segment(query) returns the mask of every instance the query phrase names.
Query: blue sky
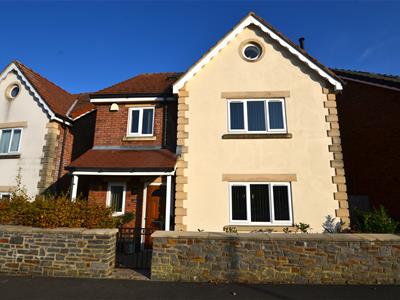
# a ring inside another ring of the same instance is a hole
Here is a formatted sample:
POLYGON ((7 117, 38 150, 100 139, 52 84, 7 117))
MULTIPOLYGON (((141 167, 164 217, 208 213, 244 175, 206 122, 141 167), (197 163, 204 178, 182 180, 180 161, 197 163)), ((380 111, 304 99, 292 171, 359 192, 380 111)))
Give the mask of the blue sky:
POLYGON ((304 35, 306 50, 326 66, 400 75, 400 1, 248 1, 151 1, 97 2, 93 1, 45 2, 1 2, 1 23, 0 68, 4 67, 13 59, 19 60, 70 92, 95 91, 143 72, 184 71, 250 11, 254 11, 294 41, 304 35))

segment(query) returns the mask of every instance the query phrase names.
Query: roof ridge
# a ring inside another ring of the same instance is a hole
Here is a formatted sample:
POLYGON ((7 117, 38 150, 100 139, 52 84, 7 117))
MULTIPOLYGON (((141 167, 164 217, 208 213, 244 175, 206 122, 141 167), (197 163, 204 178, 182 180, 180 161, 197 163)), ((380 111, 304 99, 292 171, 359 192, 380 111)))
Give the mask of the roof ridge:
POLYGON ((370 77, 381 77, 382 79, 395 81, 396 82, 400 82, 400 75, 389 74, 381 73, 366 71, 355 70, 347 69, 335 68, 331 68, 334 72, 336 71, 355 74, 358 74, 370 77))

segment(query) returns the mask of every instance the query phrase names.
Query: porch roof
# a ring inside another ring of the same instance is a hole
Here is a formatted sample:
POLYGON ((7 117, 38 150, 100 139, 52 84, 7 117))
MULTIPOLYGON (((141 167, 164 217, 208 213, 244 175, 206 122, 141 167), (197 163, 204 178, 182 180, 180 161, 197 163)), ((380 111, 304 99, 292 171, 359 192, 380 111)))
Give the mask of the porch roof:
POLYGON ((95 150, 91 149, 72 162, 66 169, 73 171, 84 170, 107 171, 127 171, 131 172, 148 171, 173 171, 176 163, 176 155, 168 149, 152 150, 95 150))

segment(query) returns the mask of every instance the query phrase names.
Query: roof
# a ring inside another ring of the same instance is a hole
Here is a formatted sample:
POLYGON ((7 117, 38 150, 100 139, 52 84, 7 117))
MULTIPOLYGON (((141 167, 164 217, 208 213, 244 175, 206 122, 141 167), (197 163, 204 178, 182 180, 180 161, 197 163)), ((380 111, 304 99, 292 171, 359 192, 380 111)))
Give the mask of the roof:
POLYGON ((166 72, 164 73, 151 73, 141 74, 116 84, 109 87, 90 94, 91 97, 98 97, 106 95, 153 95, 172 94, 172 85, 182 73, 172 72, 166 72))
POLYGON ((357 81, 360 81, 377 85, 386 86, 386 87, 400 89, 400 76, 394 75, 382 74, 362 71, 358 71, 341 69, 332 69, 337 75, 343 79, 353 79, 357 81))
POLYGON ((14 63, 33 87, 40 96, 46 103, 55 114, 62 117, 67 118, 67 113, 76 99, 76 97, 66 91, 50 81, 46 78, 34 71, 18 61, 14 61, 14 63))
POLYGON ((341 79, 334 74, 330 69, 319 62, 304 50, 294 43, 287 37, 278 31, 271 25, 253 12, 251 12, 245 17, 229 32, 211 48, 174 83, 173 88, 173 92, 176 93, 183 87, 185 83, 189 80, 198 72, 232 40, 245 28, 252 24, 259 27, 264 32, 269 35, 272 39, 276 40, 279 44, 287 49, 291 53, 299 58, 299 60, 305 63, 312 69, 316 71, 320 76, 324 78, 338 90, 343 90, 341 79))
POLYGON ((89 93, 81 93, 79 94, 74 94, 77 100, 76 101, 75 105, 74 105, 69 113, 69 117, 70 117, 75 120, 76 119, 86 114, 95 110, 96 106, 90 102, 90 100, 89 93))
POLYGON ((91 149, 72 162, 67 168, 70 169, 87 169, 108 171, 116 170, 114 171, 121 170, 138 171, 145 170, 149 171, 152 170, 173 170, 176 162, 176 155, 167 149, 155 150, 97 150, 91 149))

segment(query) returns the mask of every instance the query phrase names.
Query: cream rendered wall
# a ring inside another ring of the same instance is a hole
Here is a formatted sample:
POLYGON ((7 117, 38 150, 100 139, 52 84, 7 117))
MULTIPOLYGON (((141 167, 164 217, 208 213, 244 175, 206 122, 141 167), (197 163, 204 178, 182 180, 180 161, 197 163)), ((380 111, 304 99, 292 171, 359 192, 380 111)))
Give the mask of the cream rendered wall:
POLYGON ((49 121, 45 113, 40 107, 23 84, 14 73, 10 72, 3 81, 0 82, 0 123, 27 121, 27 127, 23 129, 20 151, 21 155, 20 158, 0 158, 0 186, 15 186, 19 168, 21 168, 22 185, 26 188, 29 195, 34 197, 38 192, 37 185, 40 179, 39 174, 41 167, 41 159, 43 155, 43 147, 45 143, 46 125, 49 121), (21 83, 21 92, 15 100, 9 101, 5 96, 5 91, 10 84, 17 81, 21 83))
POLYGON ((294 223, 303 222, 310 224, 314 231, 322 231, 322 224, 328 215, 335 216, 335 211, 338 207, 338 202, 334 200, 333 194, 336 190, 332 180, 335 171, 329 166, 333 155, 327 151, 330 140, 327 136, 328 125, 325 121, 326 110, 323 104, 327 96, 322 94, 323 81, 311 72, 270 40, 262 37, 261 33, 251 29, 245 29, 207 65, 185 85, 189 95, 187 102, 189 106, 188 116, 189 122, 187 129, 189 136, 187 143, 189 151, 187 155, 188 167, 185 172, 188 178, 188 184, 184 186, 189 198, 183 203, 188 212, 183 221, 188 231, 200 229, 208 231, 222 231, 223 226, 229 224, 229 207, 228 182, 222 182, 222 174, 297 174, 297 182, 292 182, 292 192, 294 223), (220 137, 227 132, 227 100, 221 98, 221 92, 279 91, 290 90, 290 97, 286 99, 286 111, 288 132, 293 134, 293 139, 246 139, 224 140, 220 137), (254 39, 265 45, 265 54, 259 62, 248 62, 239 57, 239 44, 248 39, 254 39))

